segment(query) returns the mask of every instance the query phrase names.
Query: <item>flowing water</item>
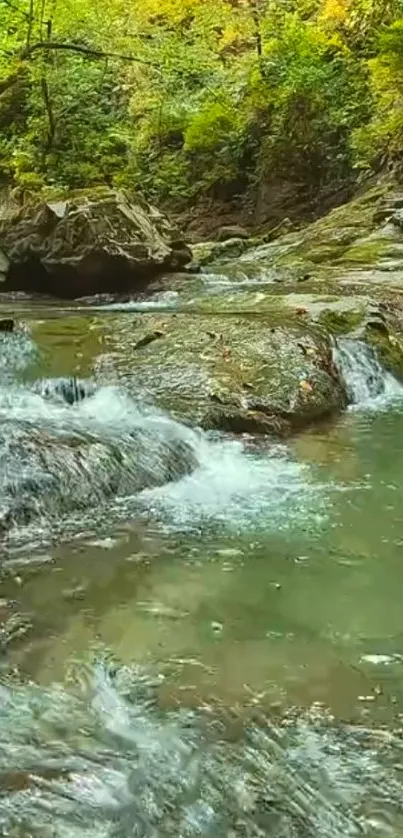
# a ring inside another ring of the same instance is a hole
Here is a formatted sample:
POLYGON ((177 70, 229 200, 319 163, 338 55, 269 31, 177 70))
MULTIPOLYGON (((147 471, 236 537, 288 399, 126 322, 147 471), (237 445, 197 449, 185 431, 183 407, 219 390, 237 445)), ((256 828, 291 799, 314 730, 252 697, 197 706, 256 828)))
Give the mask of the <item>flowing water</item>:
POLYGON ((388 405, 393 398, 401 399, 402 388, 399 382, 391 374, 384 370, 373 349, 362 341, 344 338, 335 345, 335 362, 341 371, 347 386, 350 402, 361 409, 368 408, 377 408, 383 403, 388 405))
POLYGON ((0 619, 0 835, 38 838, 191 837, 338 838, 345 835, 396 836, 403 835, 403 638, 401 601, 403 532, 403 391, 363 343, 345 340, 335 345, 335 359, 346 381, 352 407, 339 420, 301 434, 284 446, 267 440, 204 434, 186 427, 154 408, 149 392, 138 392, 127 372, 127 336, 133 311, 58 310, 20 308, 24 327, 0 338, 0 541, 2 564, 0 619))

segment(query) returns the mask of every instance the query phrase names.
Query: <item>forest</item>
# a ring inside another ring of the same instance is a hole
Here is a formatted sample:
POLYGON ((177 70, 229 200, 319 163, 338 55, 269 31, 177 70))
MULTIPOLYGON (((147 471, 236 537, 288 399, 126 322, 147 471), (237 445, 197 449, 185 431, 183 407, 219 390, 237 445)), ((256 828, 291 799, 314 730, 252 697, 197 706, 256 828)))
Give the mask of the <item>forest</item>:
POLYGON ((359 180, 387 168, 399 169, 403 148, 403 2, 399 0, 129 0, 0 0, 0 188, 30 195, 81 189, 103 184, 131 189, 164 206, 183 207, 195 205, 203 198, 252 206, 273 200, 273 195, 289 195, 315 209, 323 201, 334 201, 359 180))

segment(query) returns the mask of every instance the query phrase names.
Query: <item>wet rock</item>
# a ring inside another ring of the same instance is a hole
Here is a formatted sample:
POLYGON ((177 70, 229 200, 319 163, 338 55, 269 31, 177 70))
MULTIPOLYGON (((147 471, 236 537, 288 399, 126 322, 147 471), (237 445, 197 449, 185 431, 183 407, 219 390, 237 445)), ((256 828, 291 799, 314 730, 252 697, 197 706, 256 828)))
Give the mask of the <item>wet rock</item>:
POLYGON ((368 320, 365 325, 362 334, 363 339, 376 350, 376 353, 384 368, 390 372, 398 379, 403 381, 403 335, 400 329, 395 331, 391 322, 385 322, 368 320))
POLYGON ((5 599, 0 599, 0 653, 5 651, 12 644, 19 640, 24 639, 31 630, 33 626, 31 617, 27 614, 21 613, 18 609, 18 603, 5 599))
POLYGON ((269 835, 278 838, 320 838, 374 834, 374 825, 384 824, 384 812, 391 827, 398 826, 401 809, 401 733, 396 726, 390 730, 336 721, 318 703, 305 713, 294 707, 282 718, 278 710, 266 718, 261 710, 221 708, 218 702, 210 702, 208 712, 184 707, 183 694, 176 710, 160 706, 158 678, 148 670, 99 661, 78 684, 40 686, 31 683, 3 685, 0 712, 2 743, 0 758, 0 816, 4 835, 66 836, 66 824, 79 824, 76 833, 91 838, 117 834, 123 838, 135 835, 190 835, 250 838, 269 835))
POLYGON ((55 379, 48 379, 33 386, 38 391, 43 398, 59 401, 72 405, 94 395, 96 388, 94 382, 80 379, 73 377, 55 379))
POLYGON ((4 332, 9 333, 14 331, 14 325, 15 325, 13 320, 9 318, 5 319, 0 319, 0 332, 4 332))
MULTIPOLYGON (((403 306, 401 296, 403 281, 403 201, 401 185, 388 180, 379 184, 301 230, 288 231, 278 229, 273 240, 250 247, 234 259, 221 260, 220 270, 228 279, 227 285, 216 296, 200 293, 191 300, 192 309, 220 317, 220 327, 215 331, 221 331, 221 316, 254 315, 286 328, 297 318, 309 328, 318 328, 328 336, 349 335, 355 339, 363 340, 375 349, 382 364, 400 380, 403 375, 403 306), (246 279, 259 281, 258 291, 251 285, 245 290, 246 279), (239 280, 245 287, 236 288, 239 280), (289 311, 289 322, 285 309, 289 311)), ((246 420, 233 405, 227 394, 214 384, 212 397, 216 416, 221 411, 219 421, 240 429, 245 428, 246 420)), ((249 429, 254 430, 263 423, 263 412, 257 399, 253 405, 254 415, 249 415, 249 429)), ((217 248, 201 256, 206 260, 212 257, 219 260, 217 248)), ((258 392, 253 374, 246 376, 253 386, 250 396, 258 392)), ((276 418, 282 424, 281 411, 277 411, 276 418)))
POLYGON ((249 239, 249 233, 242 226, 238 225, 230 225, 228 226, 223 226, 218 230, 217 239, 218 242, 223 242, 233 238, 242 239, 249 239))
POLYGON ((285 218, 273 227, 270 228, 263 233, 262 238, 262 242, 270 242, 288 233, 294 229, 294 225, 289 218, 285 218))
POLYGON ((395 194, 385 196, 385 197, 380 200, 374 215, 374 219, 376 223, 381 223, 388 219, 394 221, 396 217, 396 223, 400 226, 400 213, 403 208, 403 195, 395 194))
POLYGON ((0 220, 0 246, 2 270, 5 277, 3 289, 38 291, 66 298, 118 290, 137 289, 158 273, 178 269, 191 261, 191 253, 163 214, 139 198, 132 200, 125 192, 105 189, 61 201, 47 202, 24 208, 0 220))
POLYGON ((278 292, 269 285, 281 281, 284 304, 294 311, 294 307, 306 308, 308 321, 319 324, 330 334, 353 334, 376 346, 382 360, 389 370, 401 377, 402 371, 401 347, 403 338, 403 308, 400 295, 403 282, 403 200, 401 186, 392 181, 377 185, 303 229, 283 234, 273 241, 248 249, 237 259, 227 261, 221 271, 233 282, 219 296, 203 302, 200 295, 199 304, 204 311, 252 312, 270 314, 272 304, 270 300, 278 292), (259 291, 236 292, 236 280, 259 280, 259 291), (391 306, 386 321, 370 312, 371 306, 379 306, 386 303, 391 306), (297 304, 297 297, 308 300, 297 304))
POLYGON ((103 428, 94 420, 87 425, 69 426, 67 422, 40 427, 27 421, 3 421, 0 428, 0 535, 5 534, 15 525, 26 525, 40 518, 42 522, 58 519, 62 515, 101 506, 116 496, 124 497, 178 478, 190 473, 197 465, 195 450, 187 440, 182 438, 163 422, 139 420, 137 424, 127 422, 120 434, 117 428, 103 428))
POLYGON ((242 237, 235 237, 222 241, 203 242, 192 246, 193 262, 201 266, 217 261, 228 260, 239 257, 250 245, 248 240, 242 237))
MULTIPOLYGON (((130 328, 118 335, 119 347, 126 346, 124 366, 133 362, 133 387, 152 393, 157 404, 181 419, 208 429, 218 428, 234 432, 287 433, 341 409, 346 403, 345 390, 332 364, 331 340, 314 326, 283 314, 283 324, 262 318, 205 315, 195 316, 179 314, 163 322, 158 317, 151 317, 153 327, 164 332, 164 336, 151 345, 145 347, 133 358, 130 347, 132 339, 130 328)), ((147 328, 151 325, 148 317, 147 328)))
POLYGON ((189 274, 196 274, 196 275, 201 273, 201 265, 196 262, 192 260, 192 261, 186 268, 186 272, 189 274))

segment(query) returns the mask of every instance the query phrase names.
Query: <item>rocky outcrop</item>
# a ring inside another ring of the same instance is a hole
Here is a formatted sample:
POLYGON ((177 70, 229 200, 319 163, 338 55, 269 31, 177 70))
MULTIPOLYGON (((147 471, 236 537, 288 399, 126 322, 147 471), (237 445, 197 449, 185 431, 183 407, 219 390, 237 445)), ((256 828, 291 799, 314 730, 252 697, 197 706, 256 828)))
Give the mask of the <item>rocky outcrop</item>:
POLYGON ((0 274, 3 290, 19 290, 38 291, 64 298, 90 295, 96 293, 142 288, 155 274, 179 269, 191 261, 191 253, 164 215, 141 199, 131 200, 125 192, 105 189, 92 194, 26 207, 3 218, 0 222, 0 274))
MULTIPOLYGON (((329 335, 349 335, 355 339, 363 340, 375 348, 383 365, 399 379, 403 380, 403 192, 401 184, 390 179, 382 181, 303 229, 295 230, 266 243, 247 242, 248 247, 238 257, 222 261, 220 251, 208 248, 206 243, 199 245, 200 255, 194 247, 195 256, 205 262, 216 261, 218 271, 230 279, 227 285, 221 284, 219 295, 208 295, 193 284, 193 296, 189 285, 178 290, 183 301, 182 307, 206 313, 258 315, 269 322, 274 319, 285 324, 298 313, 308 326, 318 326, 329 335)), ((224 248, 225 243, 214 246, 224 248)))

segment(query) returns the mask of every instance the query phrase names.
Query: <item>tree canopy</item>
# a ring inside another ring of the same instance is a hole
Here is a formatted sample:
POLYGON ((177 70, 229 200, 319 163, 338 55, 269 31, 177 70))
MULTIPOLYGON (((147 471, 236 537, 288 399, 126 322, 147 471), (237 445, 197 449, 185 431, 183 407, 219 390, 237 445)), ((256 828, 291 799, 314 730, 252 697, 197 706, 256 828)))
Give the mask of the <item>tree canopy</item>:
POLYGON ((157 200, 192 201, 202 194, 224 197, 238 195, 271 178, 293 180, 303 188, 314 190, 352 178, 358 170, 379 168, 387 162, 398 163, 403 149, 403 0, 128 0, 0 0, 0 182, 34 190, 76 188, 105 183, 130 186, 157 200))

